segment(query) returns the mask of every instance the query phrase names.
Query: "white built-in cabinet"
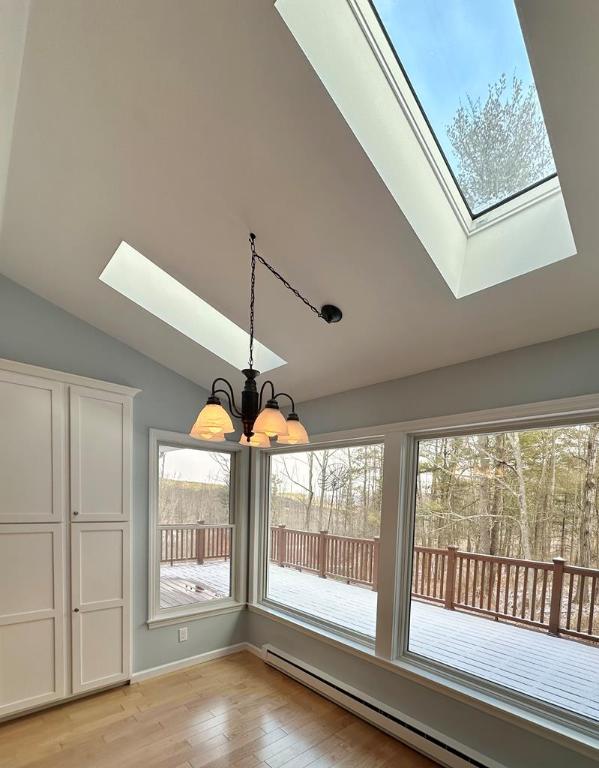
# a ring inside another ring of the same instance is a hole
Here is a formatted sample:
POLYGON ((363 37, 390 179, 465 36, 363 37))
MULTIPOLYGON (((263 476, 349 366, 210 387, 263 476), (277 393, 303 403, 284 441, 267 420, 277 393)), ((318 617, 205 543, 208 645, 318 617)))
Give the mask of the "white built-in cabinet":
POLYGON ((0 718, 130 679, 130 540, 132 399, 138 390, 0 359, 0 718))

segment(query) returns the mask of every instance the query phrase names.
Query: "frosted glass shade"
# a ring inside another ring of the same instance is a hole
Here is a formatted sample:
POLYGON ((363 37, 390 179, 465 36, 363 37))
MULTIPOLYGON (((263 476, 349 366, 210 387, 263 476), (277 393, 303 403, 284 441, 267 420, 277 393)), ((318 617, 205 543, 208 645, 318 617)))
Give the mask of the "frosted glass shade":
POLYGON ((266 406, 259 414, 253 426, 254 432, 263 433, 269 437, 288 435, 288 429, 287 422, 278 408, 266 406))
POLYGON ((225 434, 221 431, 216 433, 212 432, 204 431, 191 431, 190 436, 196 439, 209 441, 214 442, 221 442, 225 440, 225 434))
POLYGON ((288 435, 283 435, 277 439, 277 443, 287 445, 305 444, 309 443, 309 438, 306 430, 299 420, 287 419, 288 435))
POLYGON ((270 442, 268 438, 265 434, 255 432, 249 440, 245 435, 242 435, 239 441, 241 445, 248 445, 251 447, 266 448, 270 447, 270 442))
POLYGON ((201 434, 211 433, 216 434, 222 432, 226 434, 234 432, 235 428, 229 415, 221 405, 217 404, 208 403, 200 412, 189 434, 193 437, 197 437, 201 434))

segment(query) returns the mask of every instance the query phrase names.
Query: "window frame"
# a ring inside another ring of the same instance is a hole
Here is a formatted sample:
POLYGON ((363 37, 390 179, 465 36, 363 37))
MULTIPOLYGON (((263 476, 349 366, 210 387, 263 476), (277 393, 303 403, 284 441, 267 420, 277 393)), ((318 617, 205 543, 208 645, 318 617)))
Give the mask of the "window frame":
MULTIPOLYGON (((456 194, 462 202, 471 221, 471 230, 477 228, 477 221, 481 223, 495 220, 494 212, 498 209, 508 205, 501 213, 507 213, 520 207, 518 203, 530 204, 554 185, 549 185, 542 190, 538 188, 556 179, 558 175, 557 170, 522 189, 509 195, 505 198, 484 208, 477 212, 473 212, 463 192, 452 167, 439 141, 421 101, 387 29, 382 20, 373 0, 365 0, 368 4, 392 55, 393 59, 401 72, 402 78, 427 128, 428 133, 427 144, 430 148, 434 145, 444 164, 448 175, 454 188, 452 197, 457 200, 456 194), (523 201, 519 199, 526 195, 523 201), (512 202, 516 205, 509 206, 512 202)), ((354 0, 359 7, 362 0, 354 0)), ((399 87, 404 86, 398 82, 399 87)), ((385 56, 384 51, 380 54, 385 56)))
POLYGON ((376 639, 374 647, 355 640, 311 617, 307 620, 264 599, 266 557, 264 529, 268 520, 264 504, 264 489, 268 487, 267 458, 269 454, 303 448, 298 447, 256 452, 252 457, 250 514, 251 518, 250 544, 251 572, 248 600, 249 612, 264 616, 417 682, 516 725, 554 740, 587 755, 596 756, 599 745, 596 721, 566 711, 536 699, 424 658, 408 650, 412 557, 417 453, 415 449, 419 439, 489 431, 546 427, 599 420, 599 393, 552 400, 359 428, 317 435, 311 444, 314 449, 380 441, 384 443, 383 483, 376 639))
POLYGON ((593 409, 582 413, 564 414, 560 413, 535 415, 522 419, 509 418, 492 422, 469 422, 460 427, 456 425, 438 428, 432 419, 420 428, 403 433, 404 454, 400 472, 400 482, 405 490, 402 507, 399 512, 402 519, 399 553, 402 564, 398 575, 397 586, 400 615, 395 643, 395 660, 407 662, 412 668, 443 675, 450 679, 491 695, 508 706, 515 704, 537 714, 541 714, 559 723, 570 726, 591 734, 597 730, 597 721, 570 712, 552 704, 420 655, 409 650, 410 617, 414 536, 416 517, 416 492, 418 461, 418 444, 420 440, 448 437, 533 429, 539 429, 593 422, 599 420, 599 410, 593 409))
MULTIPOLYGON (((270 610, 299 622, 307 626, 312 626, 333 637, 338 636, 360 647, 375 649, 376 637, 371 637, 304 612, 269 598, 267 594, 268 583, 270 508, 270 480, 271 460, 274 455, 290 454, 338 448, 357 447, 364 445, 385 444, 381 435, 372 437, 321 443, 311 442, 308 446, 303 445, 276 447, 260 451, 259 456, 258 502, 260 511, 258 522, 259 528, 259 540, 258 547, 260 554, 259 560, 260 566, 254 591, 258 603, 270 610)), ((377 607, 380 590, 380 585, 377 594, 377 607)), ((377 625, 378 623, 378 606, 377 608, 377 625)))
POLYGON ((208 441, 197 440, 186 434, 150 428, 149 433, 148 576, 148 603, 147 626, 151 628, 170 625, 211 616, 243 610, 246 605, 246 547, 247 493, 249 458, 241 445, 229 442, 215 444, 208 441), (209 452, 220 452, 229 454, 231 458, 231 480, 229 501, 231 536, 231 592, 230 596, 192 605, 187 605, 160 609, 160 540, 157 535, 159 494, 158 457, 160 444, 209 452))

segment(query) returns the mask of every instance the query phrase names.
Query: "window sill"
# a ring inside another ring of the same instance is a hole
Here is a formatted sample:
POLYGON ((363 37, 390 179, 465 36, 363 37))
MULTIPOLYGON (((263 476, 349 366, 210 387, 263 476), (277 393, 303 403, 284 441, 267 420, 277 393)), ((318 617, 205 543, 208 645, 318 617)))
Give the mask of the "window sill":
POLYGON ((596 760, 599 748, 596 726, 572 724, 565 718, 550 715, 534 705, 511 701, 504 697, 449 672, 440 672, 430 665, 411 656, 404 656, 400 659, 392 660, 377 656, 373 648, 332 633, 263 604, 248 604, 249 611, 283 624, 310 637, 327 643, 343 651, 348 652, 387 670, 391 671, 490 714, 533 732, 596 760))
POLYGON ((164 612, 157 616, 152 617, 147 620, 146 624, 149 629, 153 629, 180 624, 185 622, 194 621, 204 618, 243 611, 247 604, 232 601, 220 601, 217 605, 211 606, 204 606, 198 609, 192 611, 180 612, 164 612))

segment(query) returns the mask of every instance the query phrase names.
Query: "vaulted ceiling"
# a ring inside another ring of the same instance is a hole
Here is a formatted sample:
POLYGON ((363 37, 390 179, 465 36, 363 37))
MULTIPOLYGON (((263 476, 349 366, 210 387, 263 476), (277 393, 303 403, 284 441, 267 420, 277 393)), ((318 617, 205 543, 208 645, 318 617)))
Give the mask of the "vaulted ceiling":
POLYGON ((120 240, 125 240, 242 327, 247 327, 250 229, 257 233, 260 252, 317 304, 333 301, 345 311, 342 324, 326 327, 264 270, 257 274, 256 336, 289 363, 275 372, 276 380, 304 399, 373 383, 593 328, 599 327, 597 236, 599 93, 597 86, 599 6, 594 0, 518 0, 517 4, 578 251, 574 257, 456 301, 270 1, 237 2, 233 0, 31 0, 22 64, 13 56, 12 83, 19 90, 11 144, 0 146, 0 183, 5 182, 0 253, 0 272, 201 385, 220 375, 236 378, 233 368, 97 280, 120 240), (2 151, 11 161, 2 180, 2 151))

